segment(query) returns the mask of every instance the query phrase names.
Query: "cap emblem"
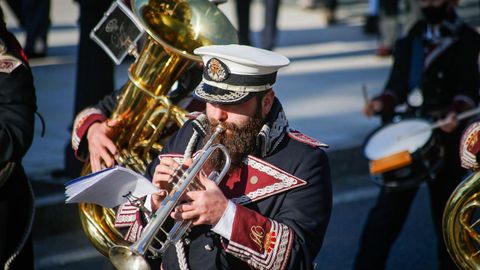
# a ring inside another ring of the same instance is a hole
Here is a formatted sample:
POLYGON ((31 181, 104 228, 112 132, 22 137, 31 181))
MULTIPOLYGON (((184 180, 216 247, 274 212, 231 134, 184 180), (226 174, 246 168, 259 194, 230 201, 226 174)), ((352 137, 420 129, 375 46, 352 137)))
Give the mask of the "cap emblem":
POLYGON ((208 61, 207 66, 207 73, 211 80, 219 82, 223 81, 228 77, 229 73, 228 67, 222 62, 215 58, 213 58, 208 61))

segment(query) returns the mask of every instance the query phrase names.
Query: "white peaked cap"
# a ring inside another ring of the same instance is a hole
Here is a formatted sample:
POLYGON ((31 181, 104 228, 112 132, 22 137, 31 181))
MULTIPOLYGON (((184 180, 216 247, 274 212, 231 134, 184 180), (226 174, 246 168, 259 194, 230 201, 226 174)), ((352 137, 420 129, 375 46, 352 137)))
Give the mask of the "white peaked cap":
POLYGON ((195 89, 194 96, 199 99, 210 103, 225 104, 237 104, 245 101, 252 97, 256 94, 271 89, 276 80, 277 72, 279 68, 286 66, 290 63, 289 59, 284 56, 274 52, 249 46, 233 44, 229 45, 220 45, 206 46, 195 49, 194 53, 201 56, 204 64, 203 79, 199 86, 195 89))

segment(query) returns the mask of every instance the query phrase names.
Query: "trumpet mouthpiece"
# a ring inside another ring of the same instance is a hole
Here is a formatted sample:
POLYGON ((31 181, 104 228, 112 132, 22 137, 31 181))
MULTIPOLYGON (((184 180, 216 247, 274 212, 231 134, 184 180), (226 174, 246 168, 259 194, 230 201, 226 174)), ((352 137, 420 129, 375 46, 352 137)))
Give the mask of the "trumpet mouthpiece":
POLYGON ((222 133, 224 131, 224 127, 220 124, 219 123, 216 127, 215 132, 220 133, 222 133))

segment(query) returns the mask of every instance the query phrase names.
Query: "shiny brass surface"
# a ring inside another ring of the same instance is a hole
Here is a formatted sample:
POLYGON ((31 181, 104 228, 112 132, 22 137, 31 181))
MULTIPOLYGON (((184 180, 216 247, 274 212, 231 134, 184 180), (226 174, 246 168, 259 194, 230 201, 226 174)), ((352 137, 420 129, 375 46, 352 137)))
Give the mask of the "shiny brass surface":
MULTIPOLYGON (((122 91, 110 118, 119 120, 120 124, 115 128, 113 140, 119 150, 119 162, 124 166, 132 169, 140 173, 144 173, 148 164, 160 151, 172 130, 178 129, 186 120, 187 111, 171 102, 167 95, 173 84, 185 70, 201 61, 200 57, 193 55, 193 50, 199 46, 229 44, 238 43, 236 30, 222 12, 213 4, 206 0, 189 0, 185 1, 159 0, 132 0, 132 10, 148 34, 146 41, 136 61, 130 66, 128 74, 129 79, 122 91)), ((113 209, 106 209, 97 205, 80 203, 80 216, 85 234, 92 243, 103 255, 108 256, 109 248, 115 245, 126 245, 121 234, 113 225, 115 216, 113 209)), ((88 174, 91 170, 87 165, 82 175, 88 174)))
POLYGON ((120 270, 142 269, 149 269, 148 264, 145 258, 148 252, 156 257, 161 257, 168 247, 180 241, 190 227, 192 221, 177 220, 171 229, 165 226, 168 224, 167 220, 174 209, 181 201, 184 194, 188 191, 204 189, 197 182, 197 175, 203 171, 204 164, 206 164, 213 153, 218 150, 224 155, 224 164, 220 172, 213 173, 208 177, 218 185, 223 178, 227 173, 231 164, 231 159, 225 146, 220 144, 214 144, 215 138, 224 131, 223 127, 219 125, 215 128, 215 131, 203 147, 193 159, 192 163, 185 171, 181 170, 177 170, 168 182, 173 184, 170 192, 162 201, 158 209, 151 217, 149 222, 144 228, 140 237, 131 245, 116 245, 110 248, 109 255, 110 260, 115 267, 120 270), (156 244, 155 248, 152 243, 156 244))
POLYGON ((476 172, 468 176, 455 190, 450 197, 446 205, 443 217, 443 237, 448 250, 452 258, 460 269, 480 269, 480 226, 480 197, 480 172, 476 172))
POLYGON ((132 0, 132 8, 147 32, 152 37, 166 48, 173 51, 177 54, 196 61, 200 61, 200 57, 193 54, 193 50, 200 46, 220 44, 237 43, 238 39, 235 29, 222 12, 215 5, 208 1, 200 0, 166 0, 162 1, 152 0, 148 1, 144 0, 132 0))

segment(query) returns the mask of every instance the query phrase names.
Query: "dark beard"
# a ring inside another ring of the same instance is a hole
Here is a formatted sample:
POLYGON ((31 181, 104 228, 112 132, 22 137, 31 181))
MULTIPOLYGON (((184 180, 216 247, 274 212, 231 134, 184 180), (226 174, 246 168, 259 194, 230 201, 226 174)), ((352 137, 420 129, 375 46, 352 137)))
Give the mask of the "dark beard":
MULTIPOLYGON (((221 123, 225 130, 224 132, 218 135, 214 141, 214 144, 218 143, 222 144, 226 147, 231 159, 233 166, 239 166, 244 158, 255 150, 256 143, 256 139, 259 132, 263 125, 263 120, 258 113, 253 117, 249 118, 248 122, 244 126, 240 127, 238 125, 230 123, 221 123), (230 131, 227 135, 227 130, 230 131)), ((214 170, 220 173, 221 169, 223 168, 225 159, 222 151, 216 150, 211 156, 206 165, 208 171, 214 170)), ((207 134, 203 141, 203 146, 214 132, 215 129, 219 122, 215 120, 211 121, 209 119, 207 126, 207 134)))

